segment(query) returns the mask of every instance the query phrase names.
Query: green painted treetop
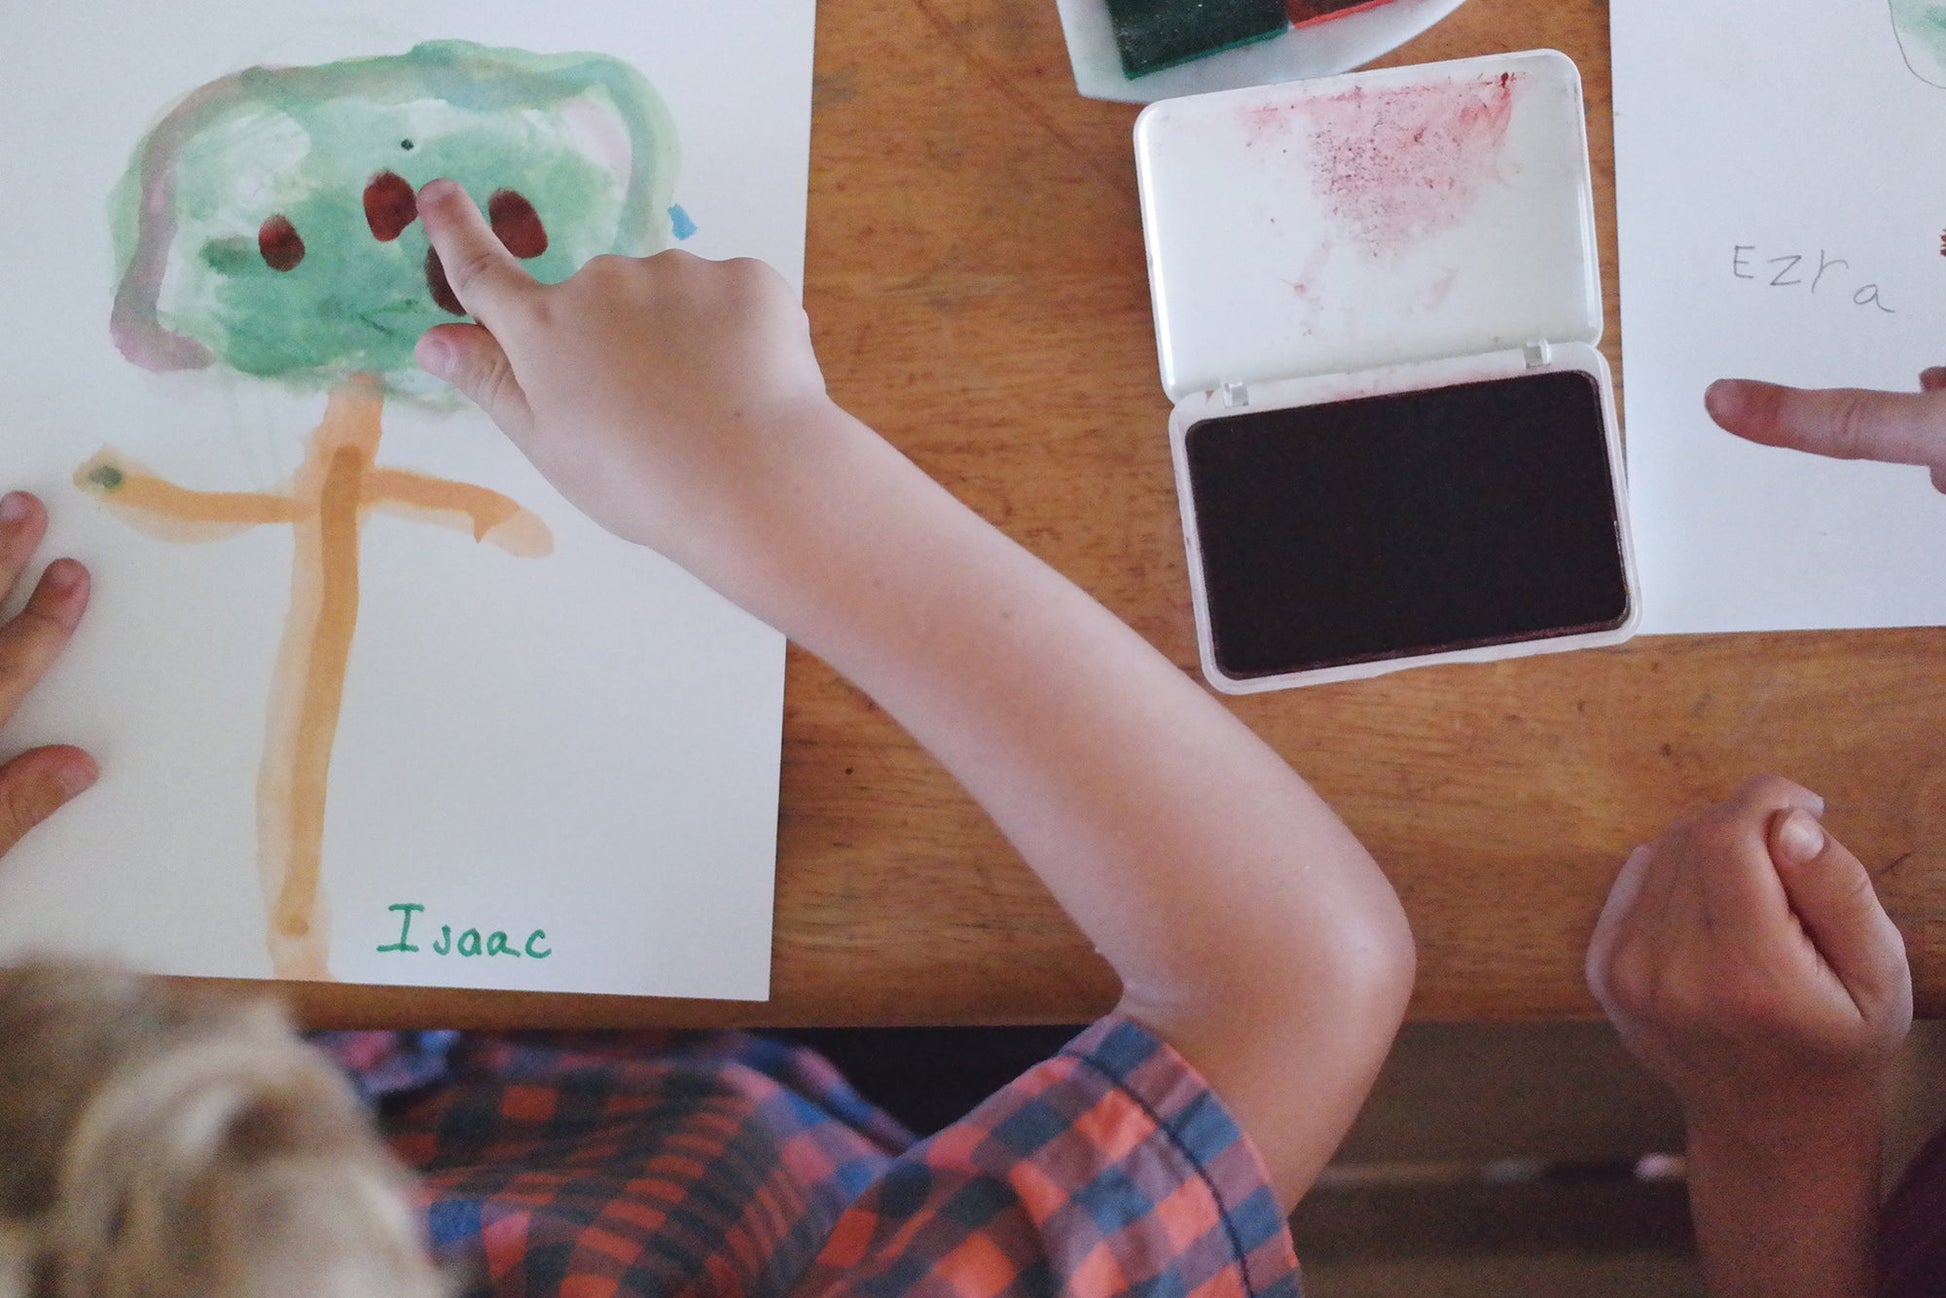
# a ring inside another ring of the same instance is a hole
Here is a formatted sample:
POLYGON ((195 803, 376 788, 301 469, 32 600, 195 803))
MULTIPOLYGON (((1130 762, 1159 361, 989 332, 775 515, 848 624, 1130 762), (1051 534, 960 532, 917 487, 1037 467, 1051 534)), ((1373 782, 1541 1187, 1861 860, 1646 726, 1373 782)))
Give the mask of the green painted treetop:
POLYGON ((316 389, 369 373, 397 394, 432 392, 412 361, 412 346, 427 328, 458 314, 413 208, 412 191, 437 176, 455 178, 487 208, 497 232, 537 278, 554 283, 602 252, 643 255, 667 245, 677 156, 674 126, 654 89, 628 65, 603 55, 530 53, 444 40, 405 53, 298 68, 254 68, 203 86, 173 107, 141 142, 115 199, 117 254, 122 273, 111 324, 118 347, 135 363, 159 371, 223 364, 243 373, 316 389))

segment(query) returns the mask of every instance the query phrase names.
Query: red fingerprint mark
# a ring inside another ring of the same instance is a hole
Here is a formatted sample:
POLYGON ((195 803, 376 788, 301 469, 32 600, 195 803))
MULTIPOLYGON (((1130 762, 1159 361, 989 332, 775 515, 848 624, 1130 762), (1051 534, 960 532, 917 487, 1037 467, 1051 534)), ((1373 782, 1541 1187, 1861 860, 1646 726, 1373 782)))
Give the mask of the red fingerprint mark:
POLYGON ((289 219, 280 213, 264 221, 258 233, 258 245, 261 257, 274 271, 287 272, 295 268, 304 258, 306 251, 304 242, 289 219))
POLYGON ((453 315, 463 317, 468 314, 451 287, 436 250, 428 247, 425 265, 425 277, 433 301, 443 310, 453 315))
POLYGON ((517 258, 530 259, 542 255, 548 247, 548 238, 540 217, 530 202, 518 192, 510 189, 499 189, 491 195, 487 206, 491 227, 504 246, 517 258))
POLYGON ((416 218, 416 193, 412 185, 396 173, 385 171, 374 176, 363 191, 364 212, 372 234, 380 242, 393 242, 416 218))

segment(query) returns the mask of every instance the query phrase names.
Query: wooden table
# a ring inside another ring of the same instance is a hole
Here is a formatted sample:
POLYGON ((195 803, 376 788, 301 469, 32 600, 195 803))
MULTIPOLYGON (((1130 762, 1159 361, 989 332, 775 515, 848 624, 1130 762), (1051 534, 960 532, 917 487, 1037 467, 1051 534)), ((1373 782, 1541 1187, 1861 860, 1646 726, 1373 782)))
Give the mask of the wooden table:
MULTIPOLYGON (((985 516, 1089 590, 1191 674, 1197 658, 1151 320, 1130 135, 1136 109, 1077 97, 1053 0, 828 0, 820 6, 806 300, 832 392, 985 516)), ((1870 866, 1911 947, 1921 1013, 1946 1016, 1946 630, 1641 639, 1621 649, 1407 672, 1376 681, 1261 695, 1231 706, 1330 798, 1387 869, 1408 908, 1421 950, 1417 1019, 1552 1018, 1595 1014, 1580 977, 1584 944, 1617 864, 1631 846, 1764 769, 1787 774, 1828 797, 1828 823, 1870 866)), ((305 989, 298 1003, 311 1022, 379 1024, 874 1024, 1085 1021, 1114 1002, 1115 979, 959 788, 865 698, 795 649, 788 670, 773 990, 769 1005, 329 987, 305 989)), ((1609 359, 1619 370, 1607 6, 1597 0, 1475 0, 1387 61, 1418 62, 1551 45, 1575 58, 1585 79, 1601 229, 1609 359)))

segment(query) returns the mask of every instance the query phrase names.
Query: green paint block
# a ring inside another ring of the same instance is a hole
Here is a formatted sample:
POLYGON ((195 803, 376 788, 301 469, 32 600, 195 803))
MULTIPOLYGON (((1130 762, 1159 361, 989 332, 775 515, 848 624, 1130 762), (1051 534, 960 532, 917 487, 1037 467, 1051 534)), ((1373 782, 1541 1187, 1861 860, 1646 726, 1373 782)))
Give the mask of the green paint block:
POLYGON ((678 156, 674 122, 641 74, 611 57, 589 54, 538 54, 449 41, 422 44, 407 53, 297 68, 254 68, 208 84, 175 105, 143 139, 113 203, 121 278, 111 323, 118 347, 135 363, 156 371, 218 365, 304 389, 325 389, 357 374, 372 375, 396 395, 430 396, 439 390, 413 363, 413 345, 429 326, 457 319, 436 301, 427 267, 429 244, 410 207, 410 191, 438 176, 459 180, 484 208, 499 190, 524 197, 545 231, 545 249, 521 263, 540 281, 557 282, 600 253, 647 254, 666 247, 678 156), (389 172, 406 195, 402 226, 373 218, 367 190, 389 172))
POLYGON ((1125 73, 1132 79, 1227 49, 1275 37, 1287 28, 1288 19, 1283 0, 1106 0, 1125 73))

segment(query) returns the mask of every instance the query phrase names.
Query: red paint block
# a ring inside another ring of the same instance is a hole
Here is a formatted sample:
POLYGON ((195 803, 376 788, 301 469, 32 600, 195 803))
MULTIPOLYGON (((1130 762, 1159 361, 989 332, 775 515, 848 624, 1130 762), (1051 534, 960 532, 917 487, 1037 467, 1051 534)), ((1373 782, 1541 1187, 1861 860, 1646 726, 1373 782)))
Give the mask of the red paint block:
POLYGON ((1299 27, 1328 21, 1390 4, 1392 0, 1287 0, 1287 10, 1293 25, 1299 27))

